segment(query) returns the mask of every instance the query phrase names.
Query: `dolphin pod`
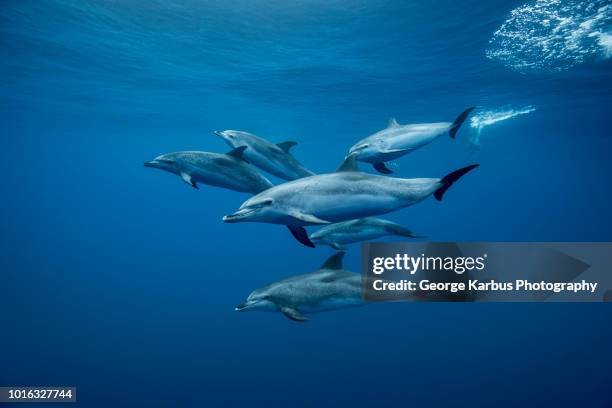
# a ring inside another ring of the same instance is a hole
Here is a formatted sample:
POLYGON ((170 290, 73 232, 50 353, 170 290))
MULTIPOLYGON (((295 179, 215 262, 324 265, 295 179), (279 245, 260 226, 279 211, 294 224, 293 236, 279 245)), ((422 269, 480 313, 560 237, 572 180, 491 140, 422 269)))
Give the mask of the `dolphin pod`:
POLYGON ((386 167, 385 162, 391 161, 416 150, 432 142, 447 132, 450 137, 454 139, 458 130, 474 108, 470 107, 463 112, 452 122, 426 123, 419 124, 401 125, 392 117, 389 121, 388 127, 358 142, 350 148, 349 155, 356 154, 357 160, 370 163, 379 172, 385 174, 392 174, 391 170, 386 167))
POLYGON ((255 194, 263 191, 271 187, 272 183, 260 174, 241 158, 246 147, 239 147, 225 154, 195 151, 184 151, 160 155, 153 160, 144 163, 145 167, 158 168, 179 175, 183 181, 195 188, 198 189, 197 182, 214 186, 221 187, 237 191, 255 194))
MULTIPOLYGON (((357 161, 369 163, 380 173, 392 173, 384 164, 428 144, 447 132, 452 139, 473 108, 463 111, 453 122, 401 125, 393 118, 387 128, 357 143, 351 147, 341 166, 333 173, 316 175, 301 165, 289 151, 297 142, 288 141, 275 144, 250 133, 234 130, 215 131, 215 134, 233 148, 226 154, 198 151, 185 151, 163 154, 145 163, 146 167, 156 168, 178 175, 184 182, 197 189, 199 183, 252 194, 235 212, 222 218, 227 223, 254 222, 286 225, 297 240, 305 246, 328 245, 335 249, 343 249, 344 245, 389 235, 421 238, 397 223, 373 217, 419 203, 432 195, 440 202, 450 186, 479 165, 473 164, 456 170, 441 178, 420 178, 406 179, 366 173, 358 169, 357 161), (257 168, 286 181, 275 186, 255 169, 257 168), (309 236, 304 226, 325 225, 309 236)), ((346 270, 342 267, 343 252, 337 252, 324 262, 318 270, 276 281, 252 292, 244 302, 236 307, 235 311, 278 311, 291 320, 302 322, 309 320, 308 314, 362 305, 364 301, 360 275, 346 270)))
POLYGON ((328 225, 311 234, 308 238, 316 245, 328 245, 337 250, 344 250, 343 245, 371 240, 385 236, 400 236, 412 238, 423 238, 422 236, 414 235, 411 231, 396 223, 379 218, 367 217, 328 225))
POLYGON ((395 178, 365 173, 358 170, 355 155, 349 155, 335 173, 316 175, 281 184, 264 191, 245 201, 235 213, 223 217, 223 221, 230 223, 253 222, 280 224, 286 225, 298 241, 307 246, 314 247, 314 243, 309 238, 303 226, 327 224, 383 214, 415 204, 434 194, 436 200, 441 200, 445 192, 464 175, 479 165, 471 165, 460 169, 441 178, 427 178, 407 179, 395 178))
POLYGON ((327 259, 319 269, 313 272, 290 277, 270 284, 252 292, 244 303, 236 306, 235 310, 240 312, 251 311, 258 311, 279 312, 293 321, 302 322, 310 319, 304 315, 343 308, 359 306, 364 304, 361 291, 361 278, 359 274, 344 270, 342 263, 344 252, 338 252, 327 259))

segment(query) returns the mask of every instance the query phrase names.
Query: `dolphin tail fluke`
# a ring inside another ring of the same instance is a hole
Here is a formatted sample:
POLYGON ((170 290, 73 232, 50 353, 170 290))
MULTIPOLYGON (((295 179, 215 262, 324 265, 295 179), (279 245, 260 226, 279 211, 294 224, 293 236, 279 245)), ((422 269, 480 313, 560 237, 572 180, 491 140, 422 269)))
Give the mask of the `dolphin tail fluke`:
POLYGON ((450 137, 454 139, 458 130, 471 112, 474 108, 475 107, 470 107, 461 113, 455 120, 451 126, 449 133, 450 137))
POLYGON ((478 167, 478 164, 475 164, 468 166, 455 171, 447 175, 440 180, 440 183, 443 185, 434 192, 434 197, 439 201, 441 201, 444 194, 453 184, 463 176, 472 170, 478 167))
POLYGON ((290 231, 296 240, 297 240, 304 245, 308 247, 314 248, 315 244, 310 240, 306 231, 303 227, 297 226, 287 226, 290 231))
POLYGON ((386 166, 384 162, 378 162, 371 165, 375 168, 374 169, 381 173, 386 174, 391 174, 394 172, 387 167, 386 166))

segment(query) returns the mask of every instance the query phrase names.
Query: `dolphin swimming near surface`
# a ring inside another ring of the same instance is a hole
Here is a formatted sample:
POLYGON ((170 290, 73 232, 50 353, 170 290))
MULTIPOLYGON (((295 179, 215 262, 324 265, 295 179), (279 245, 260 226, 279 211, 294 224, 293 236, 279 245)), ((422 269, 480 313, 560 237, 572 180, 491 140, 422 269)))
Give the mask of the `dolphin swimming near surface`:
POLYGON ((196 151, 182 151, 160 155, 153 160, 144 163, 145 167, 158 168, 179 175, 183 181, 197 189, 199 183, 225 188, 241 192, 256 194, 272 187, 272 183, 258 172, 254 167, 245 162, 242 158, 246 145, 234 149, 226 154, 196 151))
POLYGON ((217 136, 222 138, 227 144, 235 148, 242 146, 247 146, 248 150, 244 152, 244 159, 261 169, 284 180, 293 180, 314 175, 314 173, 304 167, 291 155, 290 150, 298 142, 289 141, 275 144, 257 136, 247 132, 232 130, 214 131, 217 136))
POLYGON ((317 271, 287 278, 270 284, 254 291, 249 295, 245 303, 239 305, 234 309, 241 312, 248 311, 263 311, 280 312, 288 318, 298 322, 304 322, 310 319, 303 314, 314 313, 362 305, 364 304, 361 294, 361 275, 343 269, 342 260, 345 252, 338 252, 325 261, 317 271))
POLYGON ((428 178, 408 179, 394 178, 360 172, 357 167, 355 155, 349 155, 335 173, 316 175, 277 185, 245 201, 235 213, 223 217, 223 221, 230 223, 245 222, 256 222, 286 225, 298 241, 307 246, 315 247, 302 226, 334 223, 354 219, 383 214, 418 203, 433 194, 437 200, 441 200, 445 192, 461 177, 479 165, 475 164, 465 167, 451 173, 442 178, 428 178))
POLYGON ((422 236, 414 235, 411 231, 396 223, 383 219, 371 217, 367 217, 328 225, 312 233, 309 238, 316 245, 328 245, 337 250, 344 250, 343 245, 371 240, 385 236, 392 235, 414 238, 422 238, 422 236))
POLYGON ((429 144, 439 137, 448 132, 451 138, 455 138, 456 133, 469 114, 475 108, 471 107, 463 112, 452 122, 447 122, 401 125, 392 117, 389 121, 388 127, 358 142, 350 148, 349 155, 356 154, 359 161, 371 163, 378 172, 386 174, 393 172, 385 166, 385 162, 391 161, 429 144))

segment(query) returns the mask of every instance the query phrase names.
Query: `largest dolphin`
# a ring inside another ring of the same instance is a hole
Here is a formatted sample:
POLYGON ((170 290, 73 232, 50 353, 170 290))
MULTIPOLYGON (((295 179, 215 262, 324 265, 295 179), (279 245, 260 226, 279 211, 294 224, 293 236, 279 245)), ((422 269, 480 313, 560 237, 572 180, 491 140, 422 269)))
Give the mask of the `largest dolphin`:
POLYGON ((183 151, 164 154, 157 157, 153 160, 144 163, 145 167, 157 168, 180 176, 183 181, 197 189, 199 183, 230 189, 236 191, 257 194, 271 187, 272 183, 241 158, 246 148, 245 146, 234 149, 226 154, 197 151, 183 151))
POLYGON ((317 271, 287 278, 270 284, 254 291, 249 295, 246 301, 235 308, 236 311, 262 311, 279 312, 291 320, 302 322, 309 320, 304 314, 314 313, 356 306, 364 304, 361 293, 361 275, 343 269, 342 261, 345 252, 338 252, 325 261, 317 271))
POLYGON ((244 156, 246 160, 261 169, 284 180, 292 180, 313 175, 314 173, 304 167, 291 155, 290 150, 298 142, 288 141, 276 144, 270 142, 262 138, 247 132, 234 130, 214 131, 217 136, 222 138, 226 143, 235 148, 241 146, 247 146, 244 156))
POLYGON ((350 154, 335 173, 312 176, 281 184, 271 188, 245 201, 235 213, 225 216, 223 220, 230 223, 245 222, 257 222, 287 225, 296 239, 306 246, 315 247, 302 226, 331 223, 383 214, 418 203, 433 194, 437 200, 441 200, 445 192, 460 178, 479 165, 471 165, 453 172, 442 178, 402 179, 364 173, 358 170, 355 156, 350 154))
POLYGON ((405 125, 399 125, 395 118, 390 119, 388 127, 358 142, 350 148, 349 154, 356 154, 359 161, 371 163, 376 170, 385 174, 389 174, 393 172, 387 168, 384 163, 398 158, 430 143, 441 136, 447 133, 454 139, 458 130, 469 114, 475 108, 471 107, 463 112, 452 122, 425 123, 405 125))

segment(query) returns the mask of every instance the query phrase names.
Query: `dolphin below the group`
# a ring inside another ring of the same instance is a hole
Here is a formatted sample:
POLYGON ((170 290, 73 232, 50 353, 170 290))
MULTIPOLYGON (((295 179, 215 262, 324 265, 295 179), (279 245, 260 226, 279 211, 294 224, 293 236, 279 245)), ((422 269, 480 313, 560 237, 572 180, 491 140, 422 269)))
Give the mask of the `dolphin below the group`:
POLYGON ((454 139, 458 130, 474 107, 470 107, 463 112, 452 122, 426 123, 417 124, 401 125, 392 117, 389 121, 388 127, 358 142, 350 148, 349 155, 356 154, 359 161, 370 163, 380 173, 389 174, 393 172, 385 166, 385 162, 391 161, 429 144, 439 137, 447 133, 454 139))
POLYGON ((337 250, 344 250, 343 245, 371 240, 385 236, 400 236, 412 238, 423 238, 422 236, 414 235, 411 231, 396 223, 383 219, 371 217, 368 217, 332 224, 325 226, 311 234, 309 238, 316 245, 328 245, 337 250))
POLYGON ((157 168, 180 176, 183 181, 197 189, 199 183, 225 188, 236 191, 257 194, 273 186, 271 182, 257 171, 254 167, 242 160, 242 156, 247 147, 243 146, 234 149, 226 154, 197 151, 183 151, 164 154, 157 157, 153 160, 144 163, 145 167, 157 168))
POLYGON ((244 154, 245 159, 257 167, 273 175, 285 180, 293 180, 314 175, 314 173, 302 166, 290 153, 290 149, 298 143, 290 141, 275 144, 255 135, 242 131, 232 130, 214 131, 217 136, 222 138, 227 144, 235 148, 242 146, 248 147, 244 154))
POLYGON ((287 278, 270 284, 251 293, 245 302, 237 306, 235 310, 240 312, 251 311, 261 311, 280 312, 289 319, 299 322, 304 322, 310 319, 304 315, 314 313, 364 305, 361 289, 362 282, 359 274, 344 270, 342 263, 344 252, 338 252, 325 261, 317 271, 287 278))
POLYGON ((292 181, 275 186, 246 200, 237 211, 222 218, 227 223, 252 222, 279 224, 286 225, 298 241, 307 246, 314 247, 303 226, 327 224, 388 213, 401 208, 413 205, 434 194, 436 200, 441 200, 445 192, 464 175, 479 165, 474 164, 455 171, 442 178, 427 178, 403 179, 365 173, 358 170, 355 155, 349 155, 335 173, 316 175, 292 181))

